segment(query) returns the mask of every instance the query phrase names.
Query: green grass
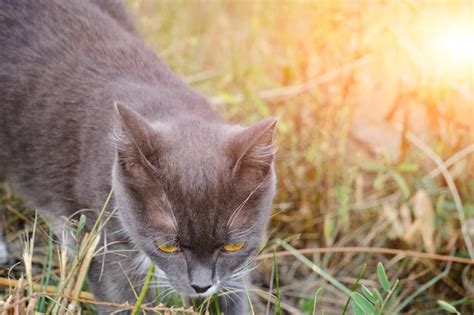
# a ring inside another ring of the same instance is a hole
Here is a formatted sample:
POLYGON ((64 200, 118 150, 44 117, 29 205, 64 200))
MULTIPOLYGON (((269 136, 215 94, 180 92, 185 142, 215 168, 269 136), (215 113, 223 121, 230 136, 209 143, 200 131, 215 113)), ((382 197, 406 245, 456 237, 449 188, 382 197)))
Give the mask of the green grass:
MULTIPOLYGON (((472 293, 474 270, 466 264, 375 253, 313 253, 302 255, 293 249, 354 246, 394 248, 468 258, 474 211, 474 134, 472 125, 474 85, 469 65, 456 65, 445 55, 441 61, 425 45, 426 40, 434 36, 437 23, 450 16, 455 20, 463 19, 462 12, 472 12, 472 4, 420 3, 412 1, 317 1, 145 1, 127 0, 146 42, 159 53, 170 67, 212 100, 214 108, 231 122, 250 124, 269 116, 278 117, 278 146, 277 169, 279 184, 269 231, 269 243, 261 254, 267 255, 255 273, 255 287, 248 289, 254 314, 271 313, 287 312, 296 309, 307 314, 342 313, 349 299, 348 312, 376 314, 458 312, 465 314, 474 312, 472 293), (445 161, 449 172, 440 173, 439 160, 445 161), (382 138, 376 144, 388 144, 384 150, 373 144, 377 137, 382 138), (278 251, 291 251, 291 256, 279 257, 278 251), (364 276, 359 273, 364 264, 366 268, 364 276)), ((32 282, 58 287, 61 280, 56 249, 49 241, 47 228, 41 223, 32 260, 32 282)), ((4 225, 7 243, 19 249, 20 229, 32 229, 34 222, 7 186, 2 186, 0 202, 6 213, 4 225)), ((11 273, 18 279, 27 270, 21 263, 11 273)), ((44 310, 51 301, 42 297, 37 302, 38 311, 44 310)), ((7 286, 0 286, 0 301, 6 300, 7 286)), ((182 306, 179 298, 175 297, 168 305, 182 306)), ((82 304, 83 313, 92 313, 92 307, 82 304)), ((1 268, 0 277, 8 277, 8 269, 1 268)), ((21 259, 20 250, 12 253, 21 259)))

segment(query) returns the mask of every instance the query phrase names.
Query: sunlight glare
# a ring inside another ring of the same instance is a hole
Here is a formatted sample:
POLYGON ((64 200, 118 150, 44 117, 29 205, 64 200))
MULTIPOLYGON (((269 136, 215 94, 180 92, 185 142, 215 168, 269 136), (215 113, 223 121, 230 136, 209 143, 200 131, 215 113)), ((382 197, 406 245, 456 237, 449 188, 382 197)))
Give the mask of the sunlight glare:
POLYGON ((435 55, 440 58, 446 59, 454 64, 460 64, 467 65, 465 63, 472 64, 474 56, 474 30, 472 25, 456 25, 448 27, 443 27, 441 31, 432 38, 432 50, 435 55))
POLYGON ((441 13, 433 14, 424 26, 424 39, 427 59, 425 61, 426 69, 431 73, 436 74, 438 78, 442 78, 446 82, 453 82, 457 80, 472 82, 474 75, 474 21, 470 13, 465 11, 455 13, 449 11, 441 13))

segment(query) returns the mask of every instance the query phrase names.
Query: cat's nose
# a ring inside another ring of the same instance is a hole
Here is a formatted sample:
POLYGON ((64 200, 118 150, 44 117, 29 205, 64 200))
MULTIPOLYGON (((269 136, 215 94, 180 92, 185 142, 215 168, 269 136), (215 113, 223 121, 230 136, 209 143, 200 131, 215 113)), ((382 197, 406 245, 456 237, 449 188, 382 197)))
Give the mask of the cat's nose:
POLYGON ((204 293, 208 291, 211 287, 211 285, 205 286, 191 285, 194 290, 198 293, 204 293))

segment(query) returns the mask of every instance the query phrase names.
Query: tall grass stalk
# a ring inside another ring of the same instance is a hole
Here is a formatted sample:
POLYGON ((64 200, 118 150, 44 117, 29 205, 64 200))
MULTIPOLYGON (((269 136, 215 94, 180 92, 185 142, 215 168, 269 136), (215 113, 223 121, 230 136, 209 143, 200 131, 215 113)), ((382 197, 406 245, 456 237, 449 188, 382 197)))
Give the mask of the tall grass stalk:
MULTIPOLYGON (((359 283, 360 281, 364 276, 366 271, 367 265, 365 264, 363 264, 358 274, 356 282, 354 285, 352 289, 352 292, 357 291, 359 287, 359 283)), ((352 294, 348 299, 343 310, 342 315, 345 315, 347 311, 350 304, 351 298, 352 300, 352 294)))
POLYGON ((139 314, 141 305, 143 304, 146 298, 148 292, 149 284, 153 276, 155 271, 155 267, 153 263, 151 263, 147 274, 145 278, 145 281, 143 286, 141 290, 136 303, 132 312, 132 315, 137 315, 139 314))
POLYGON ((323 289, 321 287, 319 288, 315 291, 314 297, 312 310, 311 314, 314 315, 316 314, 317 304, 317 299, 321 290, 323 289))
POLYGON ((276 292, 276 302, 274 315, 280 315, 282 314, 281 305, 281 298, 280 289, 279 276, 278 263, 277 258, 275 253, 275 249, 273 249, 273 263, 274 273, 273 271, 274 277, 273 281, 274 280, 276 292))
MULTIPOLYGON (((52 273, 53 255, 53 248, 54 250, 53 241, 53 234, 51 230, 50 230, 48 235, 47 256, 44 263, 41 281, 41 291, 46 292, 47 285, 50 281, 52 273)), ((46 310, 46 296, 41 296, 38 303, 37 311, 40 313, 44 313, 46 310)))
POLYGON ((116 210, 117 209, 113 209, 109 216, 102 221, 105 213, 109 206, 113 193, 112 189, 108 195, 106 200, 91 230, 85 234, 77 251, 72 266, 68 266, 67 262, 68 248, 63 244, 60 255, 62 261, 60 265, 62 270, 61 275, 62 275, 58 292, 63 292, 65 296, 58 296, 51 305, 50 312, 62 314, 66 308, 74 313, 78 305, 75 301, 80 294, 87 272, 95 251, 100 241, 102 231, 116 210), (73 300, 69 308, 67 305, 68 301, 72 296, 73 300))

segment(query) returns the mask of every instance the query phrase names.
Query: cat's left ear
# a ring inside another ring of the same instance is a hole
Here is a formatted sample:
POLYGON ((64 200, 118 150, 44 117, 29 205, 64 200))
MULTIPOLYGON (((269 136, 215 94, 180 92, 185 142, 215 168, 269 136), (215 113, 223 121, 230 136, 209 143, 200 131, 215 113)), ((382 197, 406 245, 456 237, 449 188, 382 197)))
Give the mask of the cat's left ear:
POLYGON ((259 122, 237 133, 232 140, 232 151, 234 163, 232 172, 234 176, 249 176, 259 180, 264 179, 271 169, 275 154, 275 133, 277 121, 274 117, 259 122))

